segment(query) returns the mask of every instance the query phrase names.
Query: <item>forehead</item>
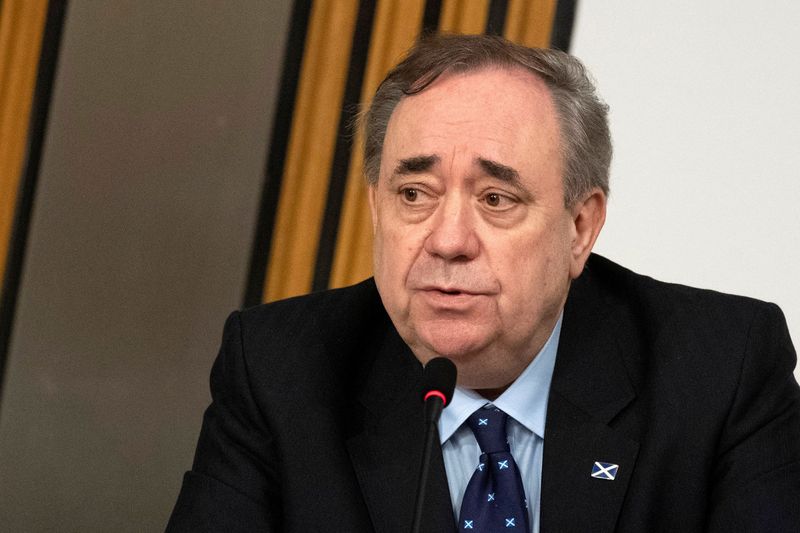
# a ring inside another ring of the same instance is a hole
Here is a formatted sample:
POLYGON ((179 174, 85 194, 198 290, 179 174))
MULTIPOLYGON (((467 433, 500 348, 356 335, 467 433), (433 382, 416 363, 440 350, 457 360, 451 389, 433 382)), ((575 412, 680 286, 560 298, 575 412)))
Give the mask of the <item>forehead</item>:
POLYGON ((433 153, 445 157, 451 152, 458 151, 517 166, 540 163, 552 159, 560 161, 560 139, 558 122, 550 91, 542 80, 530 72, 520 69, 489 68, 465 73, 444 74, 420 93, 405 97, 399 102, 389 121, 384 146, 384 163, 391 164, 386 158, 433 153))

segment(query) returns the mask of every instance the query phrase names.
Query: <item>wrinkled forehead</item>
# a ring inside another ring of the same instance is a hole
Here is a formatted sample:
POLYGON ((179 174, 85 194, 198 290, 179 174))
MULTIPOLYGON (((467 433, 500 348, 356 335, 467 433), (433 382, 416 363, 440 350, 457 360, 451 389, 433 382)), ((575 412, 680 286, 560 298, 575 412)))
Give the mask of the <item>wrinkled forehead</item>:
POLYGON ((448 149, 459 147, 475 151, 474 155, 498 161, 508 161, 520 166, 520 157, 527 156, 526 162, 531 163, 530 158, 541 160, 560 153, 560 138, 557 118, 549 89, 542 79, 523 69, 488 68, 465 72, 449 72, 442 75, 419 93, 406 96, 396 106, 389 121, 384 142, 381 175, 385 171, 384 165, 393 165, 392 157, 435 154, 446 158, 448 149))

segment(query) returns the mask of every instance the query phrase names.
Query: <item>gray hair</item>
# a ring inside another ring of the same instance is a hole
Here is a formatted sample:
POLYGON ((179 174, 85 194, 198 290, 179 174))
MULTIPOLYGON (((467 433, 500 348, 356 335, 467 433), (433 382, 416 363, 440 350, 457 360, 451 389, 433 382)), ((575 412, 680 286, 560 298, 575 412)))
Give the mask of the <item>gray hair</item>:
POLYGON ((384 140, 390 118, 396 106, 402 98, 422 92, 442 74, 469 72, 491 67, 512 68, 523 68, 543 80, 549 89, 559 118, 562 156, 565 170, 563 178, 565 205, 569 207, 596 187, 609 194, 609 170, 612 154, 612 147, 607 118, 608 106, 599 98, 584 66, 578 59, 558 50, 529 48, 521 46, 496 36, 478 35, 432 35, 419 40, 400 64, 390 71, 379 87, 369 107, 361 116, 365 129, 364 160, 365 174, 369 184, 374 185, 378 182, 384 140))

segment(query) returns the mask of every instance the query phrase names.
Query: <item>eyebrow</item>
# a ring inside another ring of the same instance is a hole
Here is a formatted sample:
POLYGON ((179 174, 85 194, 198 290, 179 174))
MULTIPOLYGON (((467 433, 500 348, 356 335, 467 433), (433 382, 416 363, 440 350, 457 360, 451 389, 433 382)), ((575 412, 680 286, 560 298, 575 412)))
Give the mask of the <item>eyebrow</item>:
POLYGON ((394 171, 394 175, 403 175, 416 174, 428 171, 440 161, 439 155, 424 155, 422 156, 416 156, 400 160, 394 171))
MULTIPOLYGON (((401 159, 393 172, 394 176, 419 174, 430 171, 433 167, 439 163, 441 159, 438 155, 422 155, 401 159)), ((521 185, 520 175, 518 171, 512 167, 481 157, 476 157, 475 161, 487 175, 504 182, 520 187, 521 185)))
POLYGON ((520 176, 518 171, 509 166, 498 163, 497 162, 479 157, 476 160, 477 162, 486 174, 502 181, 517 185, 520 185, 520 176))

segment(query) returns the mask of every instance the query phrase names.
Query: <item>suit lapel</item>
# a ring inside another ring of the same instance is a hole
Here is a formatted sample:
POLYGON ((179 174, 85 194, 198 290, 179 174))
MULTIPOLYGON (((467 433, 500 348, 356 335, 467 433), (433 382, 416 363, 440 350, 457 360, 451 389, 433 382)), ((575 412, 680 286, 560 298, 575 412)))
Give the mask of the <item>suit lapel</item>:
MULTIPOLYGON (((376 340, 369 349, 377 351, 373 366, 368 373, 360 398, 362 410, 347 442, 348 451, 375 529, 379 532, 406 532, 410 528, 413 515, 424 436, 423 404, 419 395, 422 367, 386 318, 385 334, 376 336, 376 340)), ((442 455, 440 447, 436 446, 431 461, 429 482, 422 524, 422 531, 441 532, 454 531, 454 520, 442 455)))
POLYGON ((618 517, 635 464, 639 445, 620 432, 608 425, 636 396, 628 378, 619 339, 630 338, 630 333, 623 330, 618 305, 604 299, 591 279, 590 272, 574 283, 567 302, 549 400, 545 437, 542 480, 541 509, 541 531, 613 531, 618 517), (615 479, 609 480, 590 476, 596 461, 618 465, 615 479))

